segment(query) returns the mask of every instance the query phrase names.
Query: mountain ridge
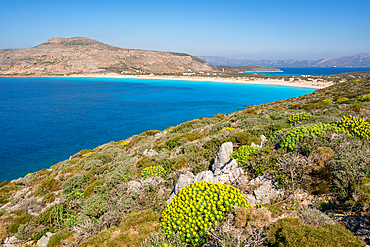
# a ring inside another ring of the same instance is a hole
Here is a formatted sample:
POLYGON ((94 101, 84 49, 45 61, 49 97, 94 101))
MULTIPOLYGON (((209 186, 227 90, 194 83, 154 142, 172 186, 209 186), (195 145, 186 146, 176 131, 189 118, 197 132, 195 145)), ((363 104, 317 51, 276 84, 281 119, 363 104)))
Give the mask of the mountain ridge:
POLYGON ((317 60, 288 59, 284 60, 270 60, 266 59, 262 60, 244 59, 240 59, 228 58, 220 56, 198 56, 202 59, 207 61, 213 65, 219 65, 240 66, 255 65, 273 67, 370 67, 370 53, 361 53, 349 56, 344 56, 336 58, 325 58, 317 60))

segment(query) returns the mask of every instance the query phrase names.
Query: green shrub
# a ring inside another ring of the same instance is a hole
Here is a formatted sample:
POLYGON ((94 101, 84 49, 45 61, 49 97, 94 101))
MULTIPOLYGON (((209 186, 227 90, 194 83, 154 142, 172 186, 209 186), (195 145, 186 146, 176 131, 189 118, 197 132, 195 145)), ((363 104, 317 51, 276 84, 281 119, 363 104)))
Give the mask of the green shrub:
POLYGON ((99 186, 105 183, 105 179, 101 179, 101 180, 96 181, 92 183, 88 186, 86 188, 84 191, 84 197, 86 198, 90 196, 94 191, 95 187, 99 186))
POLYGON ((31 220, 35 217, 31 215, 26 211, 25 210, 22 214, 14 219, 11 224, 8 228, 8 231, 12 233, 16 233, 18 230, 18 229, 21 224, 25 224, 31 221, 31 220))
POLYGON ((64 240, 70 236, 72 235, 72 233, 68 231, 63 231, 65 232, 59 233, 57 234, 52 236, 49 241, 47 245, 47 247, 56 247, 61 245, 62 244, 62 240, 64 240))
POLYGON ((336 186, 342 193, 343 196, 351 195, 357 185, 360 184, 362 178, 370 178, 370 165, 369 167, 370 159, 370 152, 365 149, 360 149, 355 152, 346 151, 338 153, 333 160, 330 161, 329 164, 331 168, 331 172, 336 186))
POLYGON ((233 206, 250 207, 240 190, 227 184, 227 186, 219 183, 215 184, 210 182, 203 181, 192 183, 181 189, 175 198, 172 199, 170 204, 166 206, 162 213, 161 226, 163 230, 169 238, 175 234, 178 233, 181 237, 182 242, 192 244, 196 246, 200 246, 206 242, 208 230, 213 231, 216 224, 225 218, 226 213, 231 212, 233 206))
POLYGON ((336 246, 349 247, 362 246, 362 242, 349 231, 340 225, 335 225, 327 224, 321 227, 313 227, 302 224, 299 219, 283 218, 285 219, 279 219, 270 229, 268 233, 268 240, 271 246, 304 247, 323 247, 336 246))
POLYGON ((140 247, 151 247, 155 246, 172 247, 184 247, 187 245, 186 244, 181 242, 181 237, 177 234, 172 235, 171 238, 167 238, 167 236, 161 232, 158 232, 160 233, 149 235, 151 236, 147 237, 143 243, 141 243, 140 247))
POLYGON ((106 199, 101 195, 92 195, 84 201, 84 214, 91 217, 98 218, 104 213, 108 210, 108 203, 106 199))
POLYGON ((62 185, 63 191, 64 194, 68 194, 75 190, 79 189, 83 189, 85 187, 86 183, 85 177, 81 174, 73 176, 70 178, 62 185))
POLYGON ((254 135, 253 135, 249 132, 240 132, 238 133, 234 133, 229 139, 229 141, 242 145, 251 145, 252 142, 256 143, 260 143, 261 141, 262 140, 258 137, 254 135))

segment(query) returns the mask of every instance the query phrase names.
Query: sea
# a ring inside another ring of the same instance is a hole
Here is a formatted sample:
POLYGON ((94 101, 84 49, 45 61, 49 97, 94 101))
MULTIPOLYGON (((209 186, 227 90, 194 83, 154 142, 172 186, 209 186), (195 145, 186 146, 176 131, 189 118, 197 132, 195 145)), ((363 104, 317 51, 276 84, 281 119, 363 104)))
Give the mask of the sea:
POLYGON ((347 67, 343 68, 337 67, 331 67, 329 68, 277 68, 279 69, 283 71, 284 72, 243 72, 246 73, 258 74, 269 75, 327 75, 345 73, 349 72, 366 71, 370 71, 370 68, 359 68, 347 67))
POLYGON ((312 93, 315 89, 307 88, 267 85, 240 84, 199 81, 186 81, 147 79, 82 78, 62 77, 0 77, 0 181, 10 181, 50 166, 67 159, 72 155, 83 149, 92 149, 107 142, 123 140, 131 136, 151 129, 162 130, 199 117, 212 117, 217 113, 226 114, 243 109, 248 106, 299 96, 312 93))

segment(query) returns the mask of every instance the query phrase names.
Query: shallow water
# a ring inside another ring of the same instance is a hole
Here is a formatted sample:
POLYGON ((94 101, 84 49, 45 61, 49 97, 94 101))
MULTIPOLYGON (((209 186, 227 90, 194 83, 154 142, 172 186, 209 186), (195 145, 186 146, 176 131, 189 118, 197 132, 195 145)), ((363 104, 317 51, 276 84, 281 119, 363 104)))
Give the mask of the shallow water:
POLYGON ((60 161, 67 159, 72 155, 83 149, 91 149, 108 142, 122 140, 150 129, 162 130, 180 123, 200 117, 212 117, 218 113, 227 114, 244 108, 248 106, 311 93, 315 89, 279 86, 238 84, 227 83, 140 79, 84 78, 0 78, 0 181, 14 179, 50 166, 60 161))

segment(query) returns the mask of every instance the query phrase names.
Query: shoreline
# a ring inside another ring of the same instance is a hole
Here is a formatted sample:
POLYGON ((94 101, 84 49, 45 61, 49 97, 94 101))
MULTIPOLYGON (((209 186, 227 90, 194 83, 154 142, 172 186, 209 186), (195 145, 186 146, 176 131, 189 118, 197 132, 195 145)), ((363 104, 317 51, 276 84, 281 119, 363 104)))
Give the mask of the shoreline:
POLYGON ((121 75, 111 73, 113 74, 87 74, 79 75, 57 76, 0 76, 1 77, 55 77, 66 78, 70 77, 81 78, 112 78, 123 79, 127 78, 132 79, 148 79, 171 80, 194 81, 204 81, 226 83, 250 84, 273 85, 281 86, 298 87, 317 89, 325 88, 334 84, 335 83, 329 82, 307 81, 303 80, 293 81, 286 81, 283 79, 269 79, 271 78, 264 79, 252 77, 243 78, 241 77, 234 77, 226 78, 218 76, 211 77, 199 76, 184 76, 178 75, 174 76, 170 75, 121 75))

